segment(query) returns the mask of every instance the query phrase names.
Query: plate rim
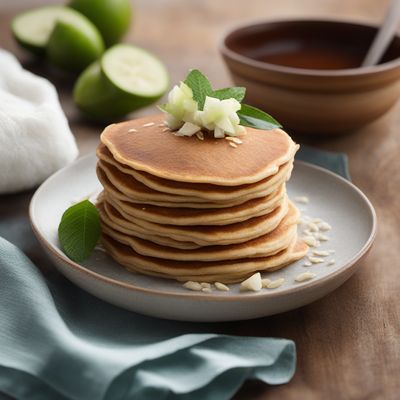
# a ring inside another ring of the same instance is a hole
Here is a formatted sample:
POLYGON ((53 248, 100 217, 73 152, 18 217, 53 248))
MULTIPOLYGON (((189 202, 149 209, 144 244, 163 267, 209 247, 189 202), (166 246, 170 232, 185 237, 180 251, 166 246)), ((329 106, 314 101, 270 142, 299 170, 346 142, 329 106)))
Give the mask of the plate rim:
POLYGON ((315 280, 308 281, 307 284, 301 284, 283 289, 277 292, 273 291, 250 292, 246 294, 229 294, 224 296, 206 293, 184 292, 169 292, 158 289, 150 289, 146 288, 105 276, 69 259, 61 250, 54 247, 41 233, 35 222, 34 216, 34 211, 36 204, 38 198, 47 185, 67 170, 78 163, 83 163, 88 159, 96 157, 92 154, 88 154, 80 157, 70 164, 57 171, 45 180, 36 190, 30 201, 29 208, 29 218, 32 229, 35 235, 43 247, 60 261, 77 272, 87 275, 91 278, 100 280, 102 283, 120 288, 151 295, 179 298, 184 298, 191 297, 196 299, 212 301, 248 301, 256 299, 284 297, 289 294, 309 291, 330 281, 354 267, 360 259, 368 253, 375 239, 377 231, 377 217, 376 212, 372 204, 366 195, 355 185, 350 181, 335 173, 327 169, 305 161, 295 160, 295 164, 303 165, 308 168, 314 169, 330 176, 348 186, 358 194, 367 206, 372 218, 372 226, 369 237, 361 249, 346 263, 340 268, 332 273, 315 280))

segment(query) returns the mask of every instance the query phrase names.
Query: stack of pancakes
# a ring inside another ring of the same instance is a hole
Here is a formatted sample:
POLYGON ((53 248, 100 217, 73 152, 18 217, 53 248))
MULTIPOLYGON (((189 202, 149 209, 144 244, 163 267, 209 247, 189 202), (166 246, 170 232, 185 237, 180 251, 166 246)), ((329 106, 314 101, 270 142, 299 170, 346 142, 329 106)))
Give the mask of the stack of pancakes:
POLYGON ((276 270, 304 256, 309 248, 296 236, 299 212, 287 197, 285 183, 290 178, 294 155, 298 147, 284 131, 278 129, 266 131, 247 128, 247 133, 241 139, 243 143, 233 147, 231 141, 206 135, 202 141, 197 137, 177 137, 163 126, 163 116, 159 115, 108 126, 101 135, 101 143, 97 150, 98 159, 97 175, 104 188, 98 202, 102 225, 102 241, 108 253, 118 262, 130 271, 182 281, 219 282, 229 283, 241 281, 258 271, 276 270))

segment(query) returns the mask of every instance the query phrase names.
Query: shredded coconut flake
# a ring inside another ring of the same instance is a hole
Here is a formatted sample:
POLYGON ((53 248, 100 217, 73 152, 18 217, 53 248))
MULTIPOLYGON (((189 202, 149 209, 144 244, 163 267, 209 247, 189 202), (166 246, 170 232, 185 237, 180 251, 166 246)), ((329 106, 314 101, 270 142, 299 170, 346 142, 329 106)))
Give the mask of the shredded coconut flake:
POLYGON ((317 236, 316 234, 316 238, 321 241, 328 241, 329 239, 329 237, 321 233, 320 232, 317 236))
POLYGON ((311 232, 318 232, 319 230, 318 226, 314 223, 313 222, 309 222, 307 225, 307 226, 311 232))
POLYGON ((330 255, 329 251, 317 250, 312 251, 313 255, 318 256, 326 257, 330 255))
POLYGON ((231 142, 229 142, 229 145, 232 147, 237 148, 237 145, 235 143, 231 142))
POLYGON ((331 225, 326 222, 321 222, 319 225, 319 229, 322 231, 328 231, 332 229, 331 225))
POLYGON ((261 280, 262 286, 262 288, 267 288, 268 286, 271 282, 271 280, 266 278, 265 278, 261 280))
POLYGON ((330 266, 334 264, 335 264, 336 261, 333 259, 332 259, 328 261, 327 265, 330 266))
POLYGON ((312 247, 316 247, 318 242, 316 238, 312 236, 307 236, 303 238, 304 242, 309 246, 312 247))
POLYGON ((267 286, 268 289, 274 289, 280 287, 284 282, 285 281, 284 278, 281 278, 270 282, 267 286))
POLYGON ((155 123, 153 122, 148 122, 150 123, 143 124, 142 127, 150 127, 155 125, 155 123))
POLYGON ((297 196, 296 198, 295 196, 295 201, 302 204, 308 204, 309 202, 309 198, 306 196, 297 196))
POLYGON ((128 131, 129 133, 136 132, 138 131, 134 128, 132 128, 128 129, 128 131))
POLYGON ((196 136, 198 139, 203 141, 204 140, 204 136, 203 132, 200 131, 196 133, 196 136))
POLYGON ((296 282, 303 282, 312 279, 316 276, 316 274, 311 272, 306 272, 298 275, 295 279, 296 282))
POLYGON ((192 281, 188 281, 182 285, 187 289, 194 291, 201 291, 203 289, 200 283, 192 281))
POLYGON ((227 136, 224 138, 229 141, 234 142, 236 144, 242 144, 243 142, 242 140, 237 137, 227 136))
POLYGON ((214 284, 217 290, 221 291, 225 291, 225 292, 230 290, 228 286, 220 282, 215 282, 214 284))
POLYGON ((309 256, 309 261, 314 264, 316 264, 324 262, 324 259, 319 257, 317 257, 309 256))

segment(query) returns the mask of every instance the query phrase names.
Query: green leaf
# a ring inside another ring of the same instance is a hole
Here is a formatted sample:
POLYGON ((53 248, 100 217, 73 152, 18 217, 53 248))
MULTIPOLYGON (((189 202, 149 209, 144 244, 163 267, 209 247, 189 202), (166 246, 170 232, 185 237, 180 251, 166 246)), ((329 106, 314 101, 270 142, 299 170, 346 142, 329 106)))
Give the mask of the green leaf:
POLYGON ((68 208, 63 215, 58 230, 58 235, 61 245, 61 247, 67 256, 76 262, 80 262, 89 257, 97 243, 101 233, 100 218, 97 208, 87 199, 68 208))
POLYGON ((246 91, 246 88, 242 87, 231 87, 229 88, 225 88, 217 90, 213 92, 212 97, 218 98, 219 100, 223 100, 231 98, 233 98, 240 102, 244 99, 246 91))
POLYGON ((282 127, 282 125, 278 122, 271 116, 263 111, 257 108, 244 104, 242 104, 240 109, 237 113, 240 119, 240 124, 244 126, 252 127, 252 128, 268 130, 282 127))
POLYGON ((196 69, 190 71, 184 82, 187 85, 191 88, 193 92, 193 96, 194 100, 198 103, 198 109, 203 111, 206 96, 212 96, 213 90, 211 85, 207 77, 198 70, 196 69))

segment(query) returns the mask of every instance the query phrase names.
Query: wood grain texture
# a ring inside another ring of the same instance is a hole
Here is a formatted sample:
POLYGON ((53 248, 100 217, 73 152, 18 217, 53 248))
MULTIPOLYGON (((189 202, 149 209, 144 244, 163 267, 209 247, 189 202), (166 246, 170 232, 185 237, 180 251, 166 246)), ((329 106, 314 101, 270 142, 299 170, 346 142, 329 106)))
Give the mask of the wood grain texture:
MULTIPOLYGON (((366 128, 346 136, 314 144, 325 149, 347 152, 350 159, 350 169, 353 180, 369 197, 377 209, 379 226, 376 243, 357 274, 340 288, 325 298, 301 309, 268 318, 242 323, 216 324, 216 331, 241 335, 286 337, 296 341, 298 354, 297 372, 293 380, 287 385, 272 387, 253 382, 245 384, 234 398, 242 400, 287 399, 398 399, 400 395, 400 202, 400 135, 399 131, 400 109, 397 105, 389 114, 366 128)), ((227 28, 253 19, 312 17, 340 17, 353 20, 379 22, 383 17, 388 1, 378 0, 252 0, 248 1, 182 0, 138 0, 134 2, 136 12, 134 24, 126 40, 154 51, 164 60, 171 72, 173 82, 179 81, 190 67, 198 67, 208 75, 217 87, 229 84, 229 78, 216 49, 218 41, 227 28)), ((71 101, 71 87, 73 79, 59 74, 32 60, 16 46, 9 33, 9 22, 13 15, 24 9, 51 2, 35 0, 24 1, 2 0, 0 4, 0 45, 14 52, 27 68, 52 80, 58 87, 62 103, 78 142, 82 154, 94 151, 102 126, 91 125, 81 117, 71 101)), ((26 240, 18 243, 47 274, 52 273, 51 267, 29 230, 27 208, 32 191, 16 195, 0 197, 0 234, 11 239, 23 229, 26 233, 26 240)), ((135 117, 153 113, 155 109, 151 107, 132 116, 135 117)))

